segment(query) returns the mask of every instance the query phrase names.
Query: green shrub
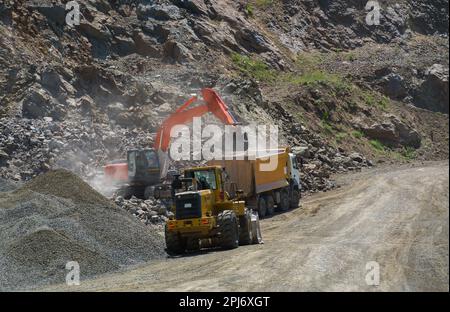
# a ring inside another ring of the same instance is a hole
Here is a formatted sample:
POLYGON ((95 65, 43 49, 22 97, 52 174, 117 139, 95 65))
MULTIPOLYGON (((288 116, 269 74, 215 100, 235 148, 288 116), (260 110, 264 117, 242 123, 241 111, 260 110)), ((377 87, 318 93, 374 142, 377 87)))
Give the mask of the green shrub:
POLYGON ((386 150, 385 149, 385 146, 378 140, 371 140, 369 141, 371 145, 371 146, 377 150, 382 151, 386 150))
POLYGON ((404 158, 409 159, 415 159, 417 155, 415 149, 411 147, 404 147, 402 150, 401 154, 404 158))
POLYGON ((251 17, 255 16, 254 15, 254 9, 253 5, 249 3, 249 4, 246 5, 245 10, 246 14, 251 17))

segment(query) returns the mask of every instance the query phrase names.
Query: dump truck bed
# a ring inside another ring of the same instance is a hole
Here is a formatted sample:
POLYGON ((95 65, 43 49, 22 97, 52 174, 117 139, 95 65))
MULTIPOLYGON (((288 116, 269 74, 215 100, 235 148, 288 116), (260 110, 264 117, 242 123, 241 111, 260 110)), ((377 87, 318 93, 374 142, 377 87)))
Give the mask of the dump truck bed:
POLYGON ((210 165, 218 165, 224 167, 230 178, 231 182, 235 182, 240 190, 244 191, 244 196, 248 198, 257 194, 284 187, 289 185, 287 178, 288 174, 288 167, 289 153, 287 149, 283 149, 270 152, 268 157, 261 157, 253 159, 237 160, 214 160, 207 163, 210 165))

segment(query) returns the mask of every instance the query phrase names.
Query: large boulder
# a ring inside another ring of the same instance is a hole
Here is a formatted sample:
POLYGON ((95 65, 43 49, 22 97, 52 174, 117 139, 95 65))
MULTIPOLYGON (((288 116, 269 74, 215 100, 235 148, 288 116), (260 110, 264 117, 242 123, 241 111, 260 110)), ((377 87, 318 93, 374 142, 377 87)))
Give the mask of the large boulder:
POLYGON ((41 119, 45 117, 51 117, 56 120, 62 120, 66 113, 66 108, 55 100, 46 90, 34 87, 27 92, 22 102, 22 115, 24 118, 37 119, 41 119))
POLYGON ((417 148, 420 147, 421 141, 421 137, 419 133, 414 129, 409 126, 397 118, 397 117, 390 114, 385 121, 373 124, 369 126, 363 126, 361 127, 366 136, 372 139, 376 139, 388 145, 399 146, 397 145, 409 146, 417 148))
POLYGON ((448 114, 449 112, 449 68, 439 64, 433 64, 425 73, 425 79, 421 85, 414 101, 417 106, 427 109, 448 114))

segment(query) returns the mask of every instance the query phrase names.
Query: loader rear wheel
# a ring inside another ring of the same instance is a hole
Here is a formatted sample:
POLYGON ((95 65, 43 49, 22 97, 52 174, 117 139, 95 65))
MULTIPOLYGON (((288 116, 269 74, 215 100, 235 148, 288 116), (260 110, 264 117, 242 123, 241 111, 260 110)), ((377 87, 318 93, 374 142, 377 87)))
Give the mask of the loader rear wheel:
POLYGON ((178 233, 168 231, 167 226, 166 224, 165 233, 165 237, 167 253, 170 255, 178 255, 184 253, 184 252, 186 248, 186 244, 185 240, 181 238, 178 234, 178 233))
POLYGON ((267 210, 266 211, 266 215, 270 216, 274 214, 274 200, 272 196, 270 195, 266 195, 268 196, 265 196, 267 210))
POLYGON ((283 211, 287 211, 289 209, 290 205, 290 201, 288 192, 286 190, 282 190, 280 196, 280 202, 278 205, 279 210, 283 211))
POLYGON ((291 197, 290 207, 293 208, 298 208, 299 206, 300 197, 300 193, 299 190, 293 190, 291 197))
POLYGON ((261 219, 265 217, 267 212, 267 205, 266 201, 264 197, 259 197, 258 202, 258 212, 259 216, 261 219))
POLYGON ((239 247, 239 230, 238 223, 236 215, 232 210, 226 210, 218 214, 217 221, 219 226, 220 238, 220 246, 225 249, 233 249, 239 247))
POLYGON ((242 245, 248 245, 252 243, 252 234, 251 213, 250 211, 246 209, 244 215, 240 217, 239 222, 240 222, 239 231, 239 244, 242 245))

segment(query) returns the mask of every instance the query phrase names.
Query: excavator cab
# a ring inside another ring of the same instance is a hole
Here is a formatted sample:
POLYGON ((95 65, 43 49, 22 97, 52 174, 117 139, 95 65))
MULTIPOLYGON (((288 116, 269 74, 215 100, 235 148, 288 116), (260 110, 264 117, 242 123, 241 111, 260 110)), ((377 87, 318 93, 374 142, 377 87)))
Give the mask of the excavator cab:
POLYGON ((128 179, 131 184, 144 185, 153 185, 159 183, 160 179, 160 167, 157 153, 152 149, 146 149, 142 150, 131 150, 127 152, 128 179))

